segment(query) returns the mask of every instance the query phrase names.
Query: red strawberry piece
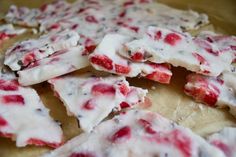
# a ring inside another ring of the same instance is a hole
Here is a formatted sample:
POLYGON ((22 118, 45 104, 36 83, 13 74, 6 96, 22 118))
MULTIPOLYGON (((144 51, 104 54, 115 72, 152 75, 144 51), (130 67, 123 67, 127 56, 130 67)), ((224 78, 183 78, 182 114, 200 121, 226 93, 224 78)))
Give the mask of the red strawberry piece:
POLYGON ((134 3, 133 1, 129 1, 127 2, 126 2, 122 5, 125 7, 135 4, 134 3))
POLYGON ((171 33, 167 34, 164 40, 164 42, 170 45, 175 46, 181 39, 181 38, 178 34, 174 33, 171 33))
POLYGON ((119 88, 121 93, 125 96, 129 93, 130 89, 129 88, 126 84, 122 83, 119 88))
POLYGON ((18 90, 18 82, 15 80, 10 81, 0 80, 0 90, 9 91, 14 91, 18 90))
POLYGON ((0 128, 3 127, 4 127, 9 124, 7 122, 1 115, 0 117, 0 128))
POLYGON ((192 89, 185 89, 185 92, 190 95, 194 97, 197 100, 205 103, 210 106, 215 106, 216 103, 218 99, 219 93, 216 93, 218 92, 212 90, 212 89, 209 85, 205 84, 203 84, 199 87, 195 87, 192 89))
POLYGON ((2 103, 7 104, 11 104, 24 105, 25 103, 24 98, 20 95, 4 95, 6 96, 2 96, 2 103))
POLYGON ((145 76, 147 79, 148 79, 162 83, 169 84, 171 79, 172 74, 166 72, 158 69, 152 73, 145 76))
POLYGON ((111 59, 104 55, 100 56, 102 55, 95 55, 97 56, 92 56, 90 59, 90 61, 94 64, 98 65, 108 70, 112 70, 113 68, 113 64, 112 66, 113 61, 111 59))
POLYGON ((127 102, 124 102, 120 103, 121 110, 122 109, 131 107, 129 106, 131 105, 127 103, 127 102))
POLYGON ((115 70, 117 73, 124 74, 128 74, 130 71, 131 70, 130 67, 121 65, 115 64, 115 70))
POLYGON ((129 126, 125 126, 123 127, 116 132, 112 135, 110 140, 112 141, 110 142, 121 142, 121 141, 123 142, 127 140, 131 137, 131 128, 129 126))
POLYGON ((87 22, 94 23, 98 23, 97 19, 93 16, 86 16, 85 19, 87 22))
POLYGON ((193 53, 193 56, 201 63, 199 64, 209 65, 205 58, 199 54, 197 53, 193 53))
POLYGON ((106 84, 102 83, 98 84, 97 84, 92 87, 92 94, 95 95, 106 95, 104 94, 109 95, 114 95, 116 91, 115 92, 115 88, 111 85, 106 84))
POLYGON ((56 23, 54 24, 52 24, 49 29, 50 30, 55 29, 59 29, 60 28, 60 24, 56 23))
POLYGON ((216 103, 218 99, 219 96, 220 95, 212 91, 210 93, 206 93, 205 97, 204 95, 203 102, 204 102, 211 106, 215 106, 216 103))
POLYGON ((74 30, 78 28, 80 26, 77 24, 75 24, 71 26, 71 29, 74 30))
POLYGON ((220 141, 214 140, 216 141, 212 141, 211 144, 215 146, 224 152, 224 153, 227 157, 231 157, 232 156, 232 152, 230 150, 229 146, 226 144, 220 141))
POLYGON ((157 31, 155 34, 155 38, 153 39, 158 40, 160 39, 162 35, 161 31, 157 31))
POLYGON ((23 65, 26 66, 32 62, 35 61, 35 54, 34 53, 30 53, 26 55, 23 60, 23 65))
POLYGON ((88 100, 88 102, 87 100, 83 106, 83 109, 89 110, 93 110, 95 107, 94 102, 92 100, 88 100))
POLYGON ((124 11, 120 13, 119 16, 120 17, 122 18, 123 17, 126 15, 126 11, 124 11))
POLYGON ((85 46, 86 49, 89 55, 91 53, 95 50, 96 46, 97 45, 88 45, 90 46, 85 46))
POLYGON ((129 26, 128 28, 137 33, 138 33, 139 29, 139 27, 133 26, 129 26))
POLYGON ((180 151, 181 149, 181 151, 184 156, 185 157, 190 157, 192 156, 191 145, 191 139, 190 139, 180 131, 178 130, 174 130, 172 133, 171 139, 174 139, 174 144, 180 151))
POLYGON ((87 152, 86 153, 80 152, 82 153, 74 153, 69 156, 70 157, 96 157, 92 154, 87 152))
POLYGON ((76 12, 79 14, 84 12, 89 8, 82 8, 78 10, 80 11, 76 12))
POLYGON ((136 61, 140 61, 144 59, 144 57, 142 53, 140 52, 135 52, 131 57, 132 60, 136 61))
POLYGON ((185 157, 190 157, 192 156, 191 143, 191 139, 185 135, 185 134, 178 130, 173 130, 172 132, 168 133, 165 135, 165 134, 161 136, 155 136, 157 142, 159 143, 163 143, 167 144, 172 145, 178 149, 182 154, 185 157))
POLYGON ((0 32, 0 40, 3 40, 9 38, 9 37, 6 33, 2 32, 0 32))
POLYGON ((236 46, 234 45, 232 45, 230 46, 232 50, 236 50, 236 46))
POLYGON ((206 51, 216 56, 219 56, 219 51, 214 51, 214 50, 210 48, 206 48, 206 51))
POLYGON ((221 84, 222 86, 224 82, 222 79, 218 78, 217 77, 217 82, 221 84))
POLYGON ((30 138, 27 142, 27 144, 31 145, 42 146, 48 146, 53 148, 57 148, 61 146, 63 143, 54 143, 48 142, 35 138, 30 138))
POLYGON ((146 120, 142 119, 139 119, 138 122, 138 124, 142 126, 144 129, 146 133, 151 134, 155 134, 156 132, 156 131, 152 129, 152 124, 146 120))

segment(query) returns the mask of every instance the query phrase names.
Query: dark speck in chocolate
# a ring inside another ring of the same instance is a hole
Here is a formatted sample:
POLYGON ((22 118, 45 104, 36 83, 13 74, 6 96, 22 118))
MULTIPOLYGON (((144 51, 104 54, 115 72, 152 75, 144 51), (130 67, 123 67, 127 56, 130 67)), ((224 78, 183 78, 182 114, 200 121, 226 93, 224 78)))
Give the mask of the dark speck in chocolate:
POLYGON ((23 63, 20 59, 17 63, 18 65, 23 66, 23 63))

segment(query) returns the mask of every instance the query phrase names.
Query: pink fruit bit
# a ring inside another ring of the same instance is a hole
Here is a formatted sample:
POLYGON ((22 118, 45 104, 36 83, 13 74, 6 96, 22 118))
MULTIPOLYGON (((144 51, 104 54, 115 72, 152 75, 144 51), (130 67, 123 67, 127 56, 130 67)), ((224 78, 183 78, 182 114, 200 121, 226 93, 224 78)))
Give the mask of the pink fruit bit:
POLYGON ((128 74, 131 70, 132 69, 128 66, 126 66, 115 64, 115 71, 120 74, 128 74))
POLYGON ((154 137, 157 143, 163 144, 167 144, 171 146, 171 145, 173 146, 181 152, 184 157, 191 157, 192 155, 192 143, 190 138, 179 130, 176 129, 168 133, 164 133, 154 137))
POLYGON ((125 108, 129 108, 130 106, 131 105, 126 102, 122 102, 121 104, 120 102, 120 106, 123 110, 125 108))
POLYGON ((127 140, 131 137, 131 128, 129 126, 125 126, 123 127, 113 134, 110 139, 112 143, 113 142, 115 143, 118 142, 123 142, 127 140))
POLYGON ((113 68, 112 62, 113 63, 111 59, 104 55, 98 55, 96 56, 92 56, 90 59, 90 61, 94 64, 101 66, 106 69, 108 70, 112 70, 113 68))
POLYGON ((146 133, 151 134, 155 134, 156 132, 156 131, 152 129, 152 124, 146 120, 144 119, 139 119, 138 121, 139 125, 141 125, 144 129, 146 133))
POLYGON ((100 83, 102 84, 97 84, 92 87, 92 94, 95 95, 103 95, 105 94, 110 95, 114 95, 116 91, 115 92, 115 88, 111 85, 100 83))
POLYGON ((173 46, 175 46, 181 39, 181 38, 178 34, 174 33, 171 33, 167 34, 164 40, 164 42, 165 42, 170 45, 173 46))
POLYGON ((0 117, 0 128, 3 127, 7 126, 8 124, 6 120, 1 116, 0 117))
POLYGON ((215 140, 210 142, 212 143, 211 144, 215 146, 221 150, 223 151, 226 156, 227 157, 232 157, 232 155, 230 149, 228 145, 219 140, 220 141, 215 140))
POLYGON ((152 73, 145 76, 148 79, 162 83, 169 84, 172 76, 172 72, 170 70, 170 66, 167 64, 160 64, 150 63, 149 65, 154 68, 154 72, 152 72, 152 73))
POLYGON ((2 101, 2 103, 8 105, 9 104, 24 105, 25 103, 25 102, 24 98, 20 95, 6 95, 1 97, 2 101))
POLYGON ((137 52, 135 52, 131 57, 132 60, 136 61, 140 61, 144 59, 143 53, 137 52))
POLYGON ((26 66, 35 60, 35 54, 34 53, 30 53, 26 55, 23 60, 23 65, 26 66))
POLYGON ((83 109, 88 110, 93 110, 95 107, 95 105, 93 101, 92 100, 88 100, 88 102, 87 100, 83 106, 83 109))
POLYGON ((91 153, 87 152, 81 152, 79 153, 73 153, 68 157, 94 157, 96 156, 91 153))
POLYGON ((0 80, 0 90, 9 91, 14 91, 18 90, 18 86, 19 86, 18 82, 15 80, 10 80, 8 81, 4 80, 0 80))

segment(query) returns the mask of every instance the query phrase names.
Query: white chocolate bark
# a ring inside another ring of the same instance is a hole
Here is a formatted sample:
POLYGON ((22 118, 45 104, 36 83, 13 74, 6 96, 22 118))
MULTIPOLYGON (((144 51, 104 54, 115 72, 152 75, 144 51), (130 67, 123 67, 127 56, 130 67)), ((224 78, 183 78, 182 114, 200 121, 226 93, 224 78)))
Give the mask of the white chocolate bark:
POLYGON ((214 50, 218 53, 230 53, 234 55, 234 63, 236 60, 236 36, 231 36, 219 34, 217 34, 213 32, 208 31, 204 31, 200 33, 197 38, 199 39, 206 40, 203 42, 203 46, 205 46, 207 48, 211 47, 207 45, 209 45, 209 43, 217 46, 218 49, 214 50))
POLYGON ((196 74, 191 74, 187 76, 187 82, 184 88, 184 92, 195 99, 196 101, 201 102, 210 106, 217 107, 226 107, 226 106, 230 108, 230 113, 235 116, 236 116, 236 86, 235 84, 236 80, 235 67, 234 69, 233 67, 231 72, 224 72, 223 74, 216 78, 217 77, 212 77, 204 76, 196 74))
POLYGON ((89 55, 89 59, 93 67, 98 70, 102 71, 106 71, 112 73, 129 77, 143 76, 149 79, 163 83, 169 83, 170 79, 171 79, 172 73, 169 66, 164 64, 144 63, 140 63, 132 62, 122 57, 118 54, 119 51, 123 51, 123 44, 131 40, 131 38, 123 35, 117 34, 107 34, 103 39, 92 54, 89 55))
POLYGON ((16 43, 13 47, 9 48, 6 52, 5 61, 4 59, 4 64, 7 65, 14 71, 20 70, 23 67, 27 66, 31 63, 38 60, 42 59, 55 52, 62 49, 66 49, 77 45, 79 39, 79 35, 75 31, 71 31, 65 30, 66 31, 58 32, 54 32, 44 35, 43 35, 38 39, 31 39, 24 41, 16 43))
POLYGON ((207 143, 204 139, 194 133, 189 129, 178 125, 166 119, 159 114, 147 111, 137 110, 129 110, 131 111, 124 112, 110 120, 105 121, 95 128, 95 130, 89 134, 82 134, 69 141, 63 146, 43 156, 44 157, 75 157, 79 156, 92 157, 100 157, 104 156, 109 157, 152 157, 156 156, 161 157, 225 157, 221 151, 207 143))
POLYGON ((26 86, 35 84, 40 83, 53 78, 66 74, 85 67, 90 65, 86 54, 86 50, 81 46, 76 46, 78 47, 74 47, 67 49, 61 50, 48 57, 30 64, 28 67, 18 72, 19 77, 18 80, 21 85, 26 86))
POLYGON ((27 30, 23 28, 19 29, 15 29, 12 24, 4 24, 6 25, 1 25, 0 28, 0 43, 4 40, 11 38, 24 33, 24 32, 27 30))
POLYGON ((9 10, 5 17, 5 20, 10 23, 16 24, 24 26, 32 27, 36 27, 41 24, 41 21, 44 20, 52 20, 60 14, 65 8, 69 7, 69 3, 63 0, 58 0, 48 4, 43 5, 38 9, 30 9, 26 7, 18 7, 14 5, 10 6, 9 10))
POLYGON ((192 37, 187 33, 183 33, 168 29, 156 27, 149 27, 146 33, 143 38, 137 39, 130 42, 125 43, 125 51, 120 51, 120 54, 132 60, 141 62, 146 61, 150 61, 156 63, 169 63, 175 66, 180 66, 185 68, 188 70, 205 75, 214 76, 218 76, 224 71, 229 70, 230 66, 233 61, 234 55, 231 51, 221 51, 222 45, 216 43, 212 43, 200 36, 196 37, 192 37))
POLYGON ((11 6, 5 18, 6 21, 26 26, 40 26, 40 31, 43 32, 68 29, 77 31, 81 36, 83 40, 80 41, 82 45, 89 47, 94 46, 99 43, 105 34, 111 32, 117 32, 133 36, 138 36, 146 31, 147 26, 163 26, 174 29, 179 30, 197 29, 197 28, 208 23, 208 19, 207 15, 198 13, 191 10, 179 10, 156 2, 151 0, 142 1, 138 0, 124 1, 123 0, 113 1, 104 0, 100 1, 97 0, 93 1, 84 1, 78 0, 71 4, 70 4, 63 0, 61 1, 56 1, 52 3, 41 6, 40 9, 32 9, 21 7, 11 6))
POLYGON ((39 9, 30 9, 26 7, 18 7, 14 5, 10 6, 9 10, 5 17, 5 19, 8 23, 19 24, 17 25, 28 26, 35 27, 39 25, 39 24, 35 17, 37 17, 40 13, 39 9))
MULTIPOLYGON (((9 37, 19 35, 25 33, 26 29, 22 28, 17 29, 15 28, 14 27, 12 24, 4 24, 6 25, 1 25, 0 28, 0 35, 1 33, 0 37, 1 35, 2 37, 2 33, 6 33, 4 34, 11 36, 9 37)), ((0 38, 1 40, 1 37, 0 38)))
POLYGON ((18 84, 17 79, 13 75, 9 74, 2 74, 0 80, 0 135, 4 137, 11 138, 16 141, 16 147, 23 147, 31 144, 39 146, 49 146, 55 148, 60 146, 63 142, 63 136, 62 131, 59 125, 51 118, 49 114, 49 110, 44 106, 38 95, 34 89, 27 87, 23 87, 18 84))
POLYGON ((236 128, 230 127, 226 127, 217 133, 213 134, 208 137, 208 142, 220 150, 224 153, 226 157, 236 157, 236 128))
POLYGON ((114 110, 119 110, 122 108, 131 107, 136 104, 144 102, 144 98, 147 92, 147 90, 130 86, 124 77, 113 76, 103 77, 95 76, 91 73, 87 73, 82 75, 70 75, 49 80, 52 85, 53 89, 58 97, 62 100, 67 109, 68 114, 71 115, 76 116, 79 121, 80 126, 84 131, 89 132, 105 118, 114 110))

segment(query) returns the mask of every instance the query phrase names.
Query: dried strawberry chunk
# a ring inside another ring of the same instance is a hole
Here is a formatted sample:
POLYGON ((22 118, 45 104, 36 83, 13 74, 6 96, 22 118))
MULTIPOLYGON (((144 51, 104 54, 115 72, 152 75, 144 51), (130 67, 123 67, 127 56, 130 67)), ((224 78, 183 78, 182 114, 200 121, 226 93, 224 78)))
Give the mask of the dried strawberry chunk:
POLYGON ((170 33, 168 34, 167 34, 164 40, 164 42, 165 42, 170 45, 175 46, 181 39, 181 38, 178 34, 174 33, 170 33))
POLYGON ((119 88, 121 93, 125 96, 129 93, 130 89, 129 88, 126 84, 122 83, 119 88))
POLYGON ((127 103, 127 102, 124 102, 120 103, 121 110, 122 109, 131 107, 129 106, 131 105, 127 103))
POLYGON ((116 64, 115 65, 115 70, 117 73, 124 74, 128 74, 131 70, 132 69, 128 66, 124 66, 116 64))
POLYGON ((221 141, 220 141, 214 140, 216 141, 212 141, 211 144, 215 146, 224 152, 224 153, 227 157, 231 157, 232 155, 231 151, 227 144, 226 144, 221 141))
POLYGON ((34 53, 30 53, 26 55, 23 60, 23 65, 27 66, 29 64, 35 60, 35 54, 34 53))
POLYGON ((5 104, 11 104, 24 105, 25 103, 24 98, 20 95, 7 95, 0 97, 2 98, 2 102, 5 104))
POLYGON ((89 110, 93 110, 95 107, 94 102, 92 100, 88 100, 83 106, 83 109, 89 110))
POLYGON ((0 80, 0 90, 9 91, 14 91, 18 90, 18 82, 15 80, 10 81, 0 80))
POLYGON ((169 133, 167 133, 163 136, 164 135, 160 136, 155 136, 157 142, 160 143, 164 143, 168 144, 173 145, 182 153, 184 157, 191 157, 192 155, 191 143, 192 143, 190 138, 188 137, 180 131, 176 129, 174 130, 169 133))
POLYGON ((111 142, 121 142, 121 141, 123 142, 127 140, 131 137, 131 128, 129 126, 125 126, 123 127, 114 134, 113 134, 111 138, 111 142))
POLYGON ((194 84, 190 87, 188 87, 188 84, 186 85, 185 86, 184 92, 189 95, 193 97, 198 101, 203 102, 210 106, 215 106, 216 103, 218 99, 220 92, 219 88, 214 84, 209 81, 208 80, 206 77, 198 75, 190 75, 187 77, 187 81, 192 84, 194 84))
POLYGON ((152 129, 152 124, 146 120, 142 119, 139 119, 138 122, 145 130, 146 133, 151 134, 155 134, 156 132, 156 131, 152 129))
POLYGON ((90 61, 94 64, 101 66, 106 69, 108 70, 112 70, 113 68, 112 62, 113 63, 111 59, 104 55, 98 55, 96 56, 92 56, 90 59, 90 61))
POLYGON ((70 157, 95 157, 93 154, 86 152, 87 153, 81 152, 79 153, 74 153, 69 156, 70 157))
POLYGON ((153 67, 155 71, 150 74, 149 74, 145 76, 146 78, 151 80, 160 82, 161 83, 169 84, 171 79, 172 73, 169 69, 171 68, 165 64, 159 64, 151 63, 153 64, 148 64, 153 67))
POLYGON ((131 57, 132 60, 136 61, 140 61, 144 59, 144 58, 143 54, 139 52, 135 52, 131 57))
POLYGON ((87 22, 94 23, 98 23, 98 20, 93 16, 86 16, 85 19, 87 22))
POLYGON ((116 91, 115 92, 115 88, 111 85, 105 84, 100 83, 102 84, 97 84, 92 87, 92 94, 95 95, 103 95, 105 94, 110 95, 114 95, 116 91))
POLYGON ((0 117, 0 127, 4 127, 4 126, 8 125, 7 121, 1 116, 0 117))

